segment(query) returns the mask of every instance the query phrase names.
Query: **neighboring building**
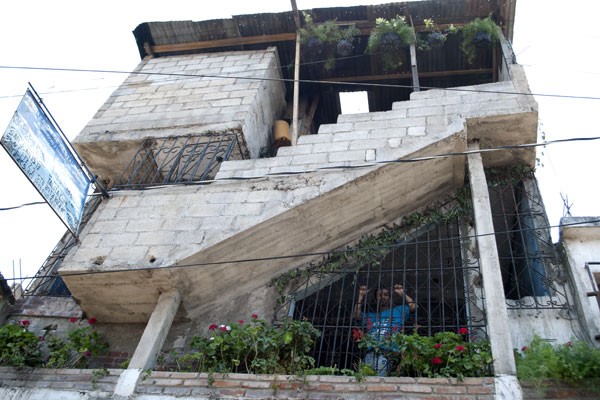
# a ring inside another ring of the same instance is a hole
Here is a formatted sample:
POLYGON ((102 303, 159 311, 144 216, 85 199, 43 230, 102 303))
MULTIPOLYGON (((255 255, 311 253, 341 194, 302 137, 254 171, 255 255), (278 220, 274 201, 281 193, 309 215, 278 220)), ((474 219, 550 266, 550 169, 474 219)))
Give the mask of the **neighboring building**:
POLYGON ((35 330, 55 320, 61 332, 70 316, 95 316, 110 342, 113 359, 101 361, 114 368, 124 359, 133 357, 116 390, 134 389, 141 370, 152 367, 158 351, 185 349, 194 334, 204 332, 209 324, 247 319, 253 312, 275 322, 286 316, 309 320, 323 333, 314 357, 321 366, 351 367, 358 357, 350 336, 356 322, 351 318, 359 286, 401 283, 418 307, 405 329, 425 334, 468 327, 475 337, 491 339, 497 396, 502 398, 503 383, 518 394, 513 353, 537 334, 551 341, 565 342, 574 337, 592 342, 600 332, 600 316, 594 293, 600 268, 595 255, 600 229, 592 221, 568 220, 558 247, 552 243, 547 219, 534 176, 535 147, 521 146, 537 142, 538 113, 524 73, 510 48, 516 2, 512 0, 448 0, 308 10, 316 23, 334 19, 340 24, 355 24, 362 34, 352 53, 328 70, 317 63, 300 63, 300 83, 294 84, 296 25, 295 12, 236 16, 221 20, 142 23, 134 32, 142 60, 72 143, 89 168, 110 190, 110 199, 96 198, 89 203, 78 242, 66 235, 48 260, 25 301, 17 302, 10 318, 30 315, 35 330), (443 47, 424 52, 413 46, 402 50, 403 65, 395 71, 384 70, 380 56, 365 54, 367 39, 377 17, 405 16, 418 33, 425 31, 424 20, 432 17, 440 27, 457 26, 491 15, 504 32, 498 46, 481 50, 471 64, 460 50, 460 34, 449 35, 443 47), (368 97, 369 113, 341 114, 340 93, 360 91, 368 97), (62 279, 43 278, 57 271, 62 279), (286 129, 292 125, 288 143, 286 129))

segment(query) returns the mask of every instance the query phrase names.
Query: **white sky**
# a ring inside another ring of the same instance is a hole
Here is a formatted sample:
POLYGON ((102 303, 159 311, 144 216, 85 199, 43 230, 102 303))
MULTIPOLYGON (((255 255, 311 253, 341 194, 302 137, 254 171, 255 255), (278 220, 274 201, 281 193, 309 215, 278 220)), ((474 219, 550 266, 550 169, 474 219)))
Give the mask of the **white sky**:
MULTIPOLYGON (((233 14, 286 11, 292 7, 289 0, 263 1, 222 0, 214 5, 208 2, 172 0, 168 1, 108 0, 100 2, 55 0, 51 1, 19 0, 4 3, 0 15, 0 35, 3 39, 0 66, 17 66, 132 71, 140 60, 132 31, 142 22, 178 20, 201 20, 229 17, 233 14)), ((585 17, 600 14, 600 2, 593 0, 572 0, 567 3, 556 0, 518 0, 513 45, 519 63, 525 66, 532 92, 536 93, 600 97, 600 55, 597 44, 600 40, 600 30, 585 17)), ((39 94, 69 139, 75 137, 126 75, 112 74, 0 69, 0 136, 4 131, 30 81, 39 94)), ((573 216, 600 216, 600 205, 595 178, 600 150, 600 141, 549 145, 541 156, 543 165, 537 173, 551 224, 557 225, 563 212, 562 194, 568 196, 573 216)), ((6 278, 13 277, 13 263, 18 277, 20 262, 22 276, 30 276, 36 272, 66 229, 48 205, 36 205, 9 211, 0 211, 0 271, 6 278)), ((540 120, 548 140, 582 137, 600 136, 600 100, 584 100, 537 97, 540 108, 540 120)), ((0 152, 0 208, 42 200, 2 148, 0 152)), ((323 0, 296 0, 300 9, 386 3, 385 1, 323 0)), ((558 240, 557 231, 553 230, 554 240, 558 240)))

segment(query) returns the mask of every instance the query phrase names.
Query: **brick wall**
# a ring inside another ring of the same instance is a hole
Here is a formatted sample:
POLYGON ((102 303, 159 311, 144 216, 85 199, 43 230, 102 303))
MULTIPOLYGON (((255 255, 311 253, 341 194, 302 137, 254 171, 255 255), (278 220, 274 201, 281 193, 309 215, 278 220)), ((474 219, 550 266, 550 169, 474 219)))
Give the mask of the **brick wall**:
MULTIPOLYGON (((262 399, 266 398, 289 399, 325 399, 403 398, 440 400, 447 399, 482 400, 494 398, 494 378, 467 378, 460 382, 456 379, 436 378, 390 378, 369 377, 359 382, 354 377, 336 376, 313 376, 301 377, 285 375, 216 374, 168 372, 155 371, 147 375, 143 375, 133 398, 163 398, 167 396, 178 398, 198 398, 262 399)), ((0 366, 0 396, 10 394, 12 399, 27 398, 34 389, 37 394, 44 393, 50 398, 60 391, 63 399, 96 398, 105 398, 111 396, 122 369, 108 369, 108 375, 95 374, 93 370, 65 369, 27 369, 19 370, 0 366)))

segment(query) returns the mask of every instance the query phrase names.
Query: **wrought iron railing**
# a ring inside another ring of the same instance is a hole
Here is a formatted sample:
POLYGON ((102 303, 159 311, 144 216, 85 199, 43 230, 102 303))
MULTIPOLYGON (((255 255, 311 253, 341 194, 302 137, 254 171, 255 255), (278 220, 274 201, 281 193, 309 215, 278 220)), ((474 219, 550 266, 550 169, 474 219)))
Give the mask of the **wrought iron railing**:
POLYGON ((220 163, 231 158, 243 159, 244 155, 239 145, 236 131, 205 133, 198 135, 177 136, 162 138, 149 138, 145 139, 127 167, 115 184, 114 188, 122 188, 135 189, 153 185, 186 184, 205 181, 214 178, 219 169, 220 163))

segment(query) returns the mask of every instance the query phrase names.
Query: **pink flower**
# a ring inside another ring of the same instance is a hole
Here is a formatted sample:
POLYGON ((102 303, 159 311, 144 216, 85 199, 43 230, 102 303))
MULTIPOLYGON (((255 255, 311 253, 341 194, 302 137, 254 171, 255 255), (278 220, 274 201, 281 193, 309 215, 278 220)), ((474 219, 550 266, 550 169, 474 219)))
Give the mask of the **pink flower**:
POLYGON ((434 345, 435 350, 436 349, 440 349, 442 347, 442 343, 438 343, 434 345))
POLYGON ((225 332, 226 331, 230 331, 232 327, 224 325, 223 324, 219 326, 219 328, 220 330, 225 332))
POLYGON ((523 346, 521 349, 522 352, 525 352, 527 350, 527 346, 523 346))
POLYGON ((208 329, 212 331, 213 330, 214 330, 219 326, 215 324, 211 324, 208 329))
POLYGON ((438 365, 442 364, 443 360, 442 359, 438 357, 435 357, 431 359, 431 363, 434 365, 438 365))
POLYGON ((241 326, 242 325, 244 324, 244 320, 238 320, 238 322, 241 326))
POLYGON ((90 318, 86 321, 91 325, 97 324, 96 323, 97 321, 95 317, 91 317, 93 318, 90 318))
POLYGON ((565 347, 566 346, 570 348, 574 347, 573 346, 573 344, 570 340, 569 342, 565 343, 565 347))
POLYGON ((21 327, 26 327, 30 325, 30 321, 28 320, 21 320, 20 322, 19 320, 19 325, 23 326, 21 327))
POLYGON ((358 342, 362 340, 364 338, 365 334, 361 329, 356 329, 356 328, 352 330, 352 333, 354 341, 358 342))
POLYGON ((85 357, 91 357, 92 353, 90 351, 86 351, 84 354, 85 357))
POLYGON ((253 319, 258 319, 258 315, 254 313, 251 315, 252 320, 253 319))
POLYGON ((455 347, 455 351, 460 352, 464 352, 466 350, 464 346, 460 345, 458 345, 455 347))
POLYGON ((78 319, 79 318, 74 317, 70 317, 72 318, 69 318, 69 322, 72 323, 77 323, 78 319))
POLYGON ((399 328, 398 326, 393 326, 392 331, 394 332, 398 332, 399 328))
POLYGON ((366 327, 369 332, 372 329, 373 325, 373 323, 370 318, 367 318, 367 320, 366 327))
POLYGON ((469 332, 467 328, 463 327, 462 327, 458 329, 458 333, 461 335, 467 335, 469 332))

